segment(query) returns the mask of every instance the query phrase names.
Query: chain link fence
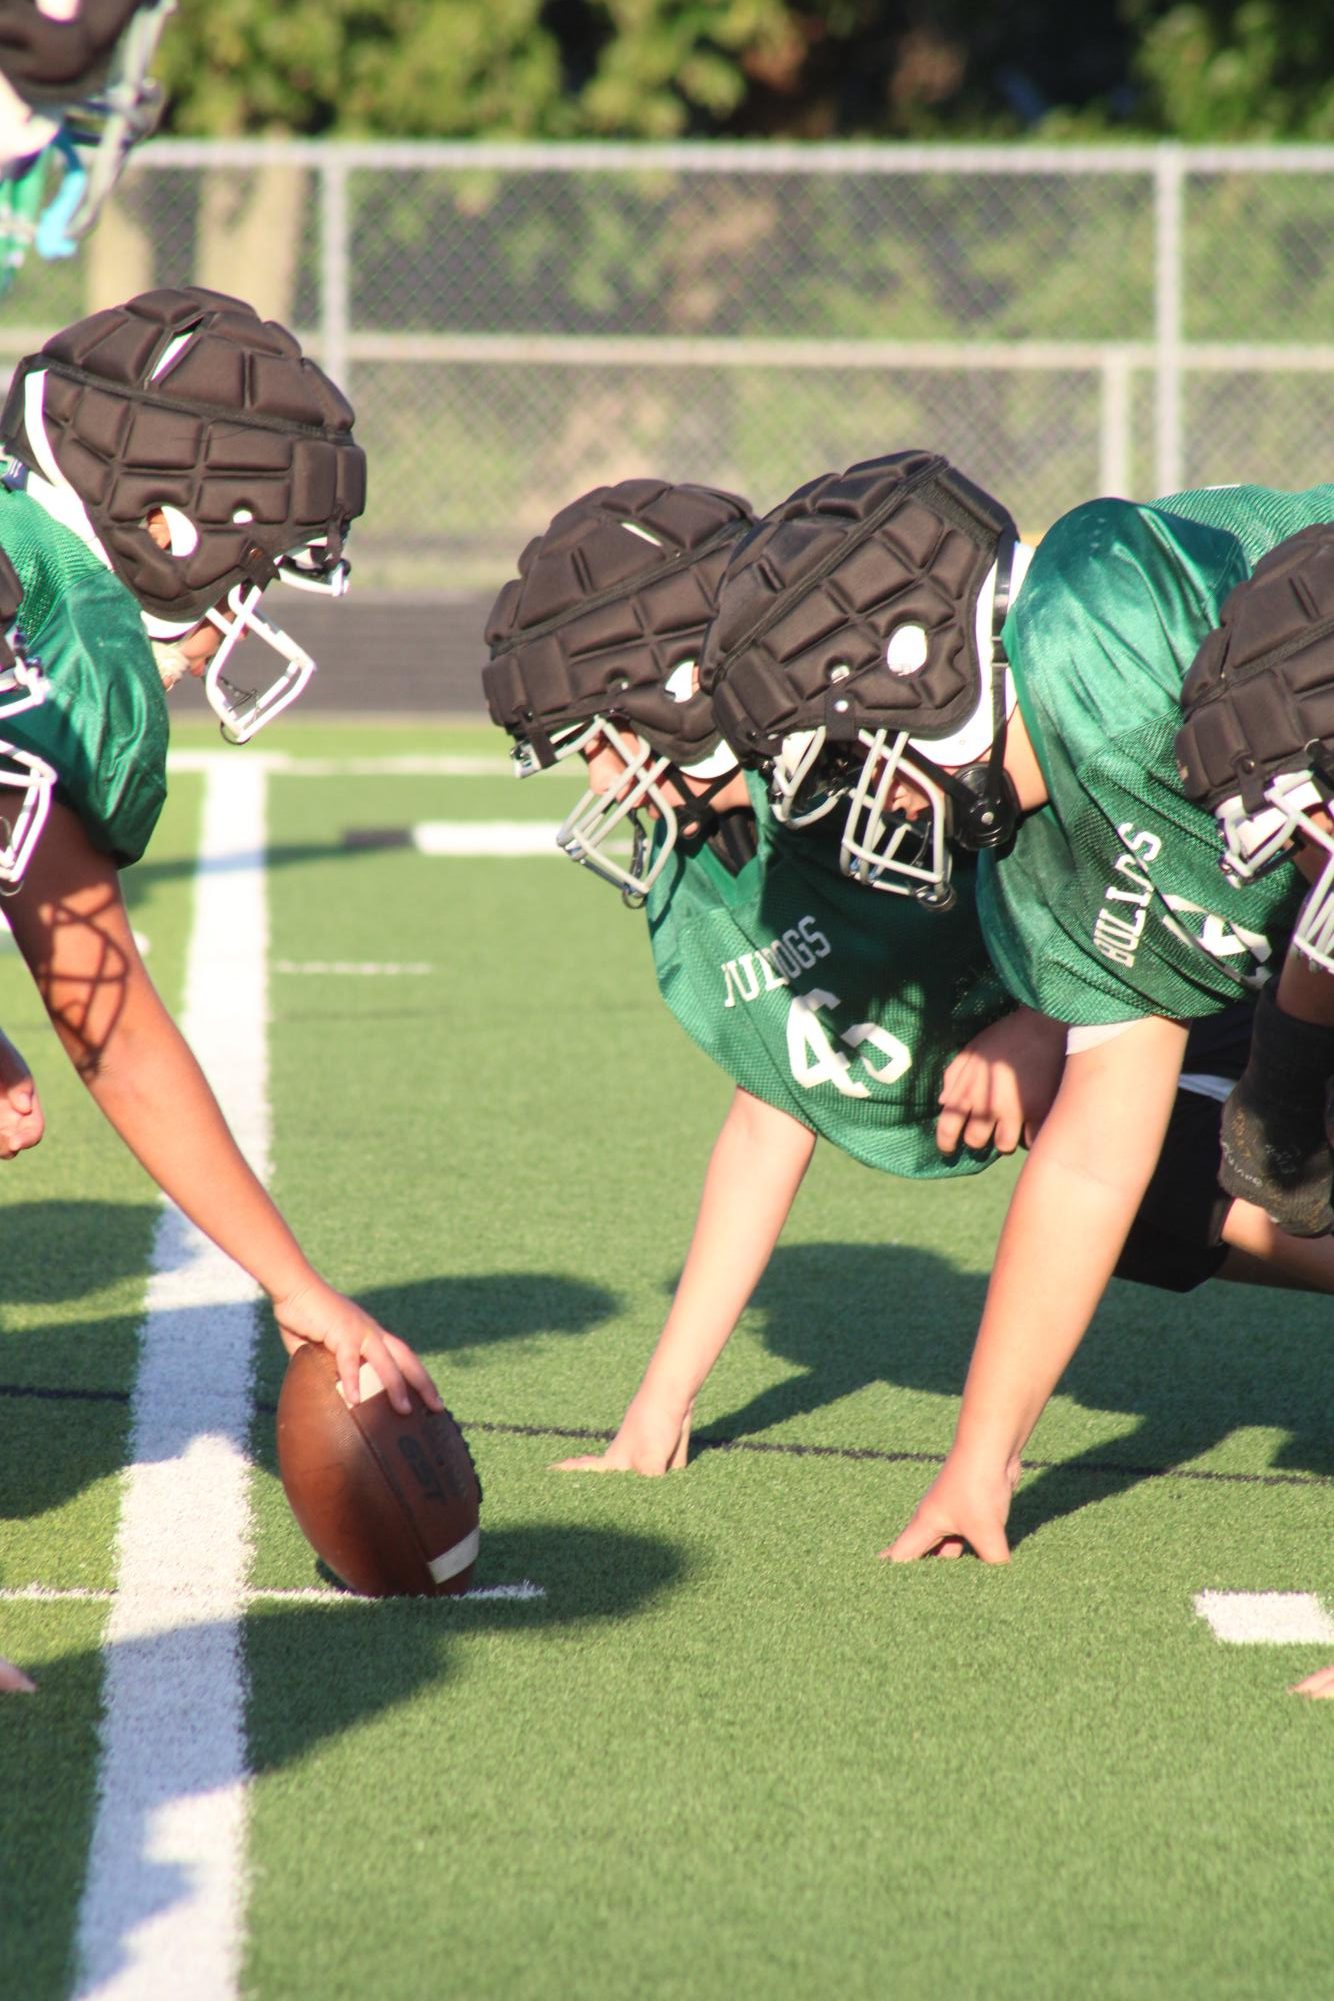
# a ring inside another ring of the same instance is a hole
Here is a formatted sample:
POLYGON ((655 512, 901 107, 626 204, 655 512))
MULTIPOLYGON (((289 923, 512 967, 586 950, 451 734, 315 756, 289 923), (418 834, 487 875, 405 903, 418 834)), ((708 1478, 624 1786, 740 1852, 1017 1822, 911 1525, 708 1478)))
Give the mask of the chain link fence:
POLYGON ((1334 147, 1077 149, 748 145, 336 144, 160 141, 141 150, 97 232, 70 266, 27 266, 0 323, 4 367, 68 319, 156 283, 195 281, 237 292, 292 326, 352 395, 371 464, 371 503, 354 541, 359 584, 382 592, 491 594, 557 507, 595 483, 646 473, 726 485, 764 508, 816 473, 904 445, 931 445, 1004 498, 1030 533, 1097 491, 1148 497, 1181 486, 1245 480, 1299 487, 1329 477, 1334 388, 1334 147))

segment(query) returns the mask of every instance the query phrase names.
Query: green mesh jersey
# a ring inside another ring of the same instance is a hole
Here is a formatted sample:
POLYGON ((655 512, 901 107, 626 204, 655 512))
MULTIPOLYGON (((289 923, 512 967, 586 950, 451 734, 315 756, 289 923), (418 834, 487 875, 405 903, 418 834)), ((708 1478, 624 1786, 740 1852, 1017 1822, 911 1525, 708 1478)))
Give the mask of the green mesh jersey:
POLYGON ((1283 948, 1305 886, 1289 866, 1236 888, 1219 871, 1220 843, 1213 817, 1182 795, 1173 755, 1182 680, 1229 591, 1263 552, 1307 524, 1334 517, 1334 487, 1289 495, 1241 486, 1173 496, 1147 507, 1109 498, 1089 503, 1062 517, 1040 544, 1004 630, 1020 704, 1046 782, 1050 802, 1022 819, 1013 849, 1000 859, 982 857, 977 896, 988 948, 1012 994, 1071 1025, 1109 1023, 1155 1013, 1185 1019, 1208 1015, 1262 982, 1283 948))
POLYGON ((791 834, 775 822, 760 779, 750 776, 759 851, 735 876, 707 846, 688 853, 677 847, 649 894, 647 912, 655 969, 663 997, 689 1035, 735 1082, 867 1165, 902 1176, 927 1178, 975 1172, 996 1158, 991 1150, 941 1156, 934 1139, 943 1069, 964 1044, 1012 1005, 985 957, 967 870, 959 875, 960 900, 949 914, 928 911, 913 899, 874 892, 847 880, 838 869, 838 833, 823 824, 791 834))
POLYGON ((41 662, 49 683, 48 699, 38 708, 0 722, 3 738, 46 759, 60 776, 56 795, 76 812, 93 844, 123 865, 140 858, 158 818, 166 792, 167 715, 164 691, 134 597, 79 539, 27 495, 0 487, 0 542, 25 587, 20 620, 30 654, 41 662))

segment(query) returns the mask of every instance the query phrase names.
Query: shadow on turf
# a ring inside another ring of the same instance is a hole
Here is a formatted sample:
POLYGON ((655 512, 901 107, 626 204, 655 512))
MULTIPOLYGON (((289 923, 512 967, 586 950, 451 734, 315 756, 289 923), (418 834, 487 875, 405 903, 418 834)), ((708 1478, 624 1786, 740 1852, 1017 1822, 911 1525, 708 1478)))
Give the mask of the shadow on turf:
MULTIPOLYGON (((367 849, 341 837, 337 841, 280 843, 265 849, 265 867, 269 870, 316 861, 349 860, 365 854, 367 849)), ((156 884, 194 878, 199 871, 198 858, 191 855, 138 862, 134 870, 134 886, 137 894, 145 893, 156 884)), ((208 864, 208 873, 231 873, 253 869, 253 854, 244 852, 216 859, 208 864)))
MULTIPOLYGON (((532 1600, 452 1599, 369 1601, 341 1595, 327 1606, 255 1600, 244 1626, 250 1697, 248 1710, 249 1770, 257 1777, 284 1770, 341 1736, 355 1732, 449 1680, 460 1644, 477 1633, 525 1640, 629 1616, 682 1577, 681 1552, 657 1538, 622 1531, 546 1525, 490 1533, 484 1538, 478 1585, 531 1579, 544 1585, 546 1597, 532 1600)), ((228 1730, 188 1729, 180 1722, 183 1687, 207 1721, 209 1689, 199 1677, 230 1652, 232 1628, 215 1624, 116 1644, 104 1658, 132 1682, 131 1698, 147 1731, 161 1728, 188 1768, 189 1786, 163 1787, 151 1771, 138 1799, 121 1797, 115 1843, 122 1889, 98 1946, 99 1970, 106 1977, 129 1964, 132 1934, 170 1908, 194 1886, 182 1866, 153 1858, 159 1815, 182 1800, 207 1794, 232 1782, 234 1752, 228 1730)), ((85 1650, 41 1669, 39 1693, 30 1706, 12 1697, 4 1713, 24 1726, 21 1780, 24 1797, 47 1800, 51 1789, 42 1751, 58 1766, 66 1732, 86 1729, 89 1676, 101 1657, 85 1650)), ((390 1755, 421 1768, 411 1810, 396 1822, 396 1837, 406 1842, 457 1839, 453 1797, 440 1777, 449 1713, 436 1711, 365 1754, 372 1783, 376 1756, 390 1755)), ((601 1698, 596 1678, 589 1677, 584 1700, 593 1715, 601 1698)), ((61 1844, 72 1839, 68 1822, 56 1817, 61 1844)), ((38 1849, 45 1829, 34 1829, 38 1849)))
POLYGON ((13 1304, 44 1305, 76 1301, 108 1285, 144 1271, 160 1209, 156 1203, 45 1199, 7 1203, 3 1207, 4 1258, 3 1301, 13 1304))
MULTIPOLYGON (((12 1445, 0 1455, 0 1519, 36 1519, 123 1468, 128 1411, 142 1319, 136 1314, 41 1328, 0 1340, 0 1424, 12 1445)), ((448 1277, 358 1291, 357 1298, 385 1325, 430 1357, 448 1355, 455 1369, 470 1349, 551 1334, 577 1334, 609 1318, 618 1308, 617 1296, 597 1285, 559 1274, 527 1272, 448 1277)), ((4 1275, 9 1301, 43 1305, 76 1298, 113 1279, 145 1270, 158 1211, 155 1206, 49 1202, 17 1205, 4 1215, 19 1219, 14 1261, 4 1275)), ((254 1434, 255 1462, 272 1469, 276 1464, 272 1417, 287 1359, 267 1314, 262 1322, 256 1369, 256 1396, 261 1415, 254 1434)), ((175 1310, 180 1340, 207 1367, 209 1308, 175 1310)), ((183 1431, 172 1447, 183 1452, 192 1441, 183 1431)))
MULTIPOLYGON (((1188 1295, 1170 1294, 1116 1281, 1060 1385, 1060 1393, 1093 1412, 1125 1413, 1139 1421, 1127 1435, 1027 1477, 1011 1515, 1011 1541, 1018 1542, 1052 1519, 1131 1488, 1148 1476, 1206 1454, 1241 1426, 1271 1428, 1287 1433, 1270 1466, 1255 1465, 1256 1476, 1279 1469, 1324 1478, 1334 1477, 1334 1401, 1330 1389, 1330 1299, 1213 1281, 1188 1295)), ((961 1390, 985 1292, 985 1277, 957 1272, 942 1257, 910 1247, 828 1244, 779 1246, 755 1295, 767 1348, 801 1372, 761 1392, 742 1408, 700 1427, 691 1453, 756 1436, 881 1382, 956 1398, 961 1390)), ((889 1453, 901 1442, 887 1436, 873 1442, 889 1453)))

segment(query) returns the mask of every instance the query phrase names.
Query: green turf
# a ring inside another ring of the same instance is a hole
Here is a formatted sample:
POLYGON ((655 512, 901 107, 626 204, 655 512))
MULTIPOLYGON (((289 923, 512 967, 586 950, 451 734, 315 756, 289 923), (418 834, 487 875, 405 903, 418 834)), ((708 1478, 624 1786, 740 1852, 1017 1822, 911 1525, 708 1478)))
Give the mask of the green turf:
MULTIPOLYGON (((0 1020, 34 1068, 48 1123, 41 1146, 4 1166, 0 1190, 5 1238, 5 1275, 0 1328, 0 1581, 7 1588, 103 1590, 113 1583, 117 1509, 146 1272, 158 1210, 157 1192, 94 1107, 55 1040, 30 979, 6 932, 0 947, 0 1020)), ((41 1685, 39 1698, 0 1701, 0 1794, 5 1800, 0 1898, 0 1990, 20 2001, 44 2001, 67 1990, 73 1929, 91 1820, 101 1679, 99 1646, 107 1606, 95 1601, 47 1605, 11 1601, 0 1608, 0 1653, 21 1660, 41 1685)), ((172 1005, 179 1001, 190 914, 190 880, 200 794, 197 780, 182 776, 174 784, 154 842, 153 859, 125 873, 124 891, 155 982, 172 1005)))
MULTIPOLYGON (((544 1598, 399 1605, 260 1602, 247 1619, 253 1783, 245 1989, 261 2001, 686 1997, 1098 1997, 1278 2001, 1325 1992, 1332 1959, 1326 1770, 1334 1713, 1284 1692, 1332 1649, 1222 1646, 1191 1609, 1199 1589, 1330 1591, 1331 1419, 1327 1304, 1218 1285, 1183 1300, 1116 1286, 1033 1440, 1008 1572, 965 1563, 888 1571, 874 1553, 905 1520, 945 1447, 1011 1171, 915 1188, 818 1156, 771 1270, 701 1400, 691 1468, 662 1482, 555 1475, 563 1431, 613 1428, 659 1330, 728 1090, 656 1000, 642 924, 607 888, 558 860, 463 861, 344 844, 347 832, 425 819, 557 818, 575 789, 563 774, 519 786, 507 777, 275 777, 270 787, 272 956, 284 963, 427 963, 430 972, 378 977, 274 971, 270 1043, 278 1194, 313 1257, 426 1353, 472 1441, 486 1489, 480 1583, 538 1582, 544 1598)), ((152 1196, 69 1084, 58 1084, 62 1141, 24 1163, 23 1297, 5 1308, 7 1383, 125 1387, 152 1196)), ((0 1910, 0 1965, 18 1951, 24 1999, 61 1992, 90 1791, 99 1606, 5 1606, 7 1646, 42 1675, 39 1699, 0 1705, 7 1840, 29 1857, 0 1910)), ((106 1579, 123 1406, 5 1398, 6 1575, 62 1584, 106 1579)), ((254 1583, 276 1589, 320 1581, 273 1474, 272 1415, 283 1359, 270 1331, 257 1384, 254 1583)), ((494 752, 483 732, 300 724, 273 746, 306 757, 494 752)), ((198 781, 174 783, 172 842, 139 873, 140 921, 176 982, 184 931, 180 858, 198 781)), ((0 997, 21 1014, 24 988, 0 959, 0 997)))

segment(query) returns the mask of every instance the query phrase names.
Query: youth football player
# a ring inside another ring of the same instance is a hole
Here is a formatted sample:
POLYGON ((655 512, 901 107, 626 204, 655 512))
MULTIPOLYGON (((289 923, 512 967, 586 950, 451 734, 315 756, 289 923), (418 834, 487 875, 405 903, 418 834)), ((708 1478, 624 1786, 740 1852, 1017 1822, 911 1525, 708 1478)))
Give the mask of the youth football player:
MULTIPOLYGON (((636 481, 595 491, 561 512, 525 553, 490 615, 484 684, 492 717, 513 736, 521 775, 581 755, 590 787, 561 828, 560 846, 645 909, 660 991, 685 1029, 737 1086, 707 1169, 699 1215, 674 1302, 644 1378, 608 1451, 562 1461, 564 1468, 662 1472, 685 1464, 693 1402, 771 1257, 819 1135, 870 1166, 913 1178, 970 1174, 1034 1135, 1058 1086, 1066 1031, 1057 1023, 1000 997, 973 906, 973 864, 954 870, 950 909, 878 895, 840 870, 838 826, 828 819, 799 833, 776 819, 759 778, 739 772, 694 674, 723 567, 750 525, 745 503, 705 488, 636 481)), ((1219 1095, 1245 1062, 1251 1005, 1244 1000, 1193 1054, 1161 1146, 1161 1165, 1117 1264, 1122 1275, 1181 1290, 1213 1274, 1253 1278, 1254 1234, 1217 1186, 1219 1095)), ((1316 1252, 1284 1241, 1263 1247, 1290 1281, 1334 1290, 1334 1246, 1316 1252)))
MULTIPOLYGON (((1307 527, 1268 554, 1226 600, 1218 626, 1206 639, 1184 683, 1176 756, 1186 795, 1213 813, 1221 837, 1224 871, 1238 883, 1292 859, 1314 880, 1294 927, 1293 946, 1313 970, 1304 992, 1309 1019, 1272 1008, 1225 1114, 1224 1178, 1275 1215, 1294 1217, 1303 1229, 1333 1228, 1331 1135, 1334 1131, 1334 830, 1329 811, 1334 785, 1334 524, 1307 527)), ((1315 1699, 1334 1699, 1334 1666, 1301 1680, 1294 1691, 1315 1699)))
POLYGON ((162 1190, 266 1291, 288 1352, 311 1340, 331 1349, 348 1399, 357 1401, 360 1361, 370 1361, 398 1410, 409 1408, 408 1383, 435 1409, 440 1399, 416 1354, 316 1271, 236 1144, 205 1078, 153 985, 137 949, 120 888, 119 870, 144 853, 166 795, 167 689, 182 673, 200 674, 227 736, 244 741, 298 694, 314 665, 259 609, 265 587, 279 578, 337 593, 346 585, 345 535, 364 504, 365 465, 348 403, 287 332, 226 295, 190 288, 153 291, 67 328, 18 365, 0 421, 11 468, 0 492, 0 543, 22 582, 24 633, 45 674, 46 700, 3 721, 5 738, 60 774, 45 825, 5 913, 57 1034, 94 1100, 162 1190), (274 671, 243 687, 232 654, 245 635, 276 654, 274 671))
MULTIPOLYGON (((1229 891, 1219 874, 1212 818, 1185 797, 1173 752, 1182 680, 1229 592, 1264 551, 1306 523, 1334 513, 1334 488, 1291 495, 1246 488, 1175 496, 1147 507, 1104 498, 1060 520, 1028 561, 1007 511, 935 454, 895 454, 810 483, 773 511, 729 567, 701 665, 723 731, 748 763, 772 762, 776 811, 792 827, 829 815, 837 825, 843 870, 869 888, 938 907, 950 898, 959 852, 978 854, 977 898, 986 945, 1011 994, 1066 1027, 1062 1083, 1020 1174, 1002 1232, 953 1445, 940 1475, 886 1555, 898 1560, 971 1548, 988 1561, 1008 1560, 1005 1526, 1023 1445, 1094 1312, 1151 1179, 1173 1111, 1190 1029, 1258 990, 1281 963, 1280 1004, 1300 1013, 1301 963, 1282 956, 1304 885, 1289 869, 1229 891)), ((1235 1249, 1326 1290, 1328 1245, 1285 1237, 1259 1206, 1234 1200, 1224 1227, 1235 1249)))

